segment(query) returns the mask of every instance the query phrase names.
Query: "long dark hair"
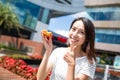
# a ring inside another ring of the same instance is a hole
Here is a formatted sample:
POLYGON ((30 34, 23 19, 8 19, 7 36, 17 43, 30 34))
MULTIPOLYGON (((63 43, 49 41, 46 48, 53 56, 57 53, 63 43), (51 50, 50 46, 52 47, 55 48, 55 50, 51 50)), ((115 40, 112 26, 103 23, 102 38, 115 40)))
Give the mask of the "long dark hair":
POLYGON ((79 17, 81 18, 76 18, 71 24, 70 29, 71 29, 74 23, 75 22, 81 20, 83 22, 85 30, 85 39, 86 39, 82 46, 82 49, 86 54, 89 61, 92 61, 93 58, 96 62, 95 52, 94 47, 95 35, 95 31, 94 24, 88 19, 84 17, 79 17))

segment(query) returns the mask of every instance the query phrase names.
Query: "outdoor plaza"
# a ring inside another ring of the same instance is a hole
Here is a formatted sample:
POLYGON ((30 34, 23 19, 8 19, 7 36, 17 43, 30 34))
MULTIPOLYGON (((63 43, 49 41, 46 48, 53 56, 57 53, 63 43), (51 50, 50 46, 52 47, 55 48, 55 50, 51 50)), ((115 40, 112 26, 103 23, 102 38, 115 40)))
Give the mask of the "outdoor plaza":
MULTIPOLYGON (((70 24, 72 20, 78 17, 85 17, 91 20, 93 23, 95 27, 95 50, 97 62, 94 78, 93 80, 120 80, 120 0, 0 0, 0 80, 37 80, 36 77, 36 73, 37 75, 38 68, 43 58, 45 50, 45 48, 43 45, 42 38, 40 34, 43 29, 47 30, 52 33, 53 49, 60 47, 67 47, 68 45, 68 33, 70 24)), ((46 78, 46 80, 50 80, 50 78, 51 74, 49 73, 46 78)))

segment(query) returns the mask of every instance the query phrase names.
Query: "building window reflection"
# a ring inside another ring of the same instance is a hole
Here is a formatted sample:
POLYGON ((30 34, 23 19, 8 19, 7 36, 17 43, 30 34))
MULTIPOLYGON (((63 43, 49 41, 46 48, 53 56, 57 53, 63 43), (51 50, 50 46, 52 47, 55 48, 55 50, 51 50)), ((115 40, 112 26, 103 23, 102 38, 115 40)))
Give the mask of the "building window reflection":
POLYGON ((47 23, 47 19, 49 14, 49 9, 44 9, 42 19, 41 21, 45 23, 47 23))
POLYGON ((105 30, 101 29, 96 29, 96 37, 95 41, 97 42, 101 42, 105 43, 103 42, 107 43, 116 44, 120 44, 120 39, 119 41, 120 35, 120 30, 117 30, 117 31, 113 29, 103 29, 105 30))
POLYGON ((38 20, 44 23, 48 24, 49 22, 50 14, 50 10, 46 8, 40 7, 39 17, 38 20))
POLYGON ((39 11, 40 7, 36 5, 25 0, 20 1, 16 1, 10 0, 11 1, 4 0, 6 1, 3 0, 3 3, 9 2, 13 7, 14 5, 15 11, 15 12, 18 16, 20 23, 26 27, 33 29, 35 29, 37 22, 38 18, 37 20, 39 13, 39 11))
POLYGON ((120 13, 120 7, 116 7, 112 6, 114 7, 102 7, 96 8, 98 7, 94 8, 87 8, 87 10, 91 17, 95 20, 120 20, 120 15, 119 17, 120 13))

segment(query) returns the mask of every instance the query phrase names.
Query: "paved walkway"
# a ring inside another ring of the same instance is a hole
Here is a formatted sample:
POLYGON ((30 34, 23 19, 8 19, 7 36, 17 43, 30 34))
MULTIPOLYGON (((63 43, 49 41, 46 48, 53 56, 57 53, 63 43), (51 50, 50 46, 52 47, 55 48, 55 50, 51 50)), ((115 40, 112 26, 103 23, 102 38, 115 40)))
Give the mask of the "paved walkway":
POLYGON ((1 67, 0 68, 0 80, 27 80, 23 78, 15 74, 14 74, 11 72, 1 67))

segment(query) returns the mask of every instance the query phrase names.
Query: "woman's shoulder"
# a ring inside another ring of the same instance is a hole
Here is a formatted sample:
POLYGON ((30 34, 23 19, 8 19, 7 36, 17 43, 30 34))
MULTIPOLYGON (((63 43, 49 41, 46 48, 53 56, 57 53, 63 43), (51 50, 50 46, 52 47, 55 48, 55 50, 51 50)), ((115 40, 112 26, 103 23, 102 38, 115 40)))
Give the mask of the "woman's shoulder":
POLYGON ((58 47, 53 50, 55 51, 62 51, 68 49, 65 47, 58 47))
POLYGON ((94 59, 93 58, 92 63, 88 60, 87 56, 82 56, 84 57, 80 57, 75 60, 79 63, 80 62, 81 62, 85 64, 90 64, 95 65, 96 63, 94 59))
POLYGON ((52 53, 57 54, 55 55, 60 55, 65 53, 63 52, 65 52, 67 48, 65 47, 58 47, 54 49, 52 53), (59 53, 60 53, 61 54, 59 54, 59 53))
POLYGON ((51 54, 53 55, 51 56, 57 56, 55 57, 62 56, 63 56, 66 49, 65 47, 58 47, 54 49, 51 54))

